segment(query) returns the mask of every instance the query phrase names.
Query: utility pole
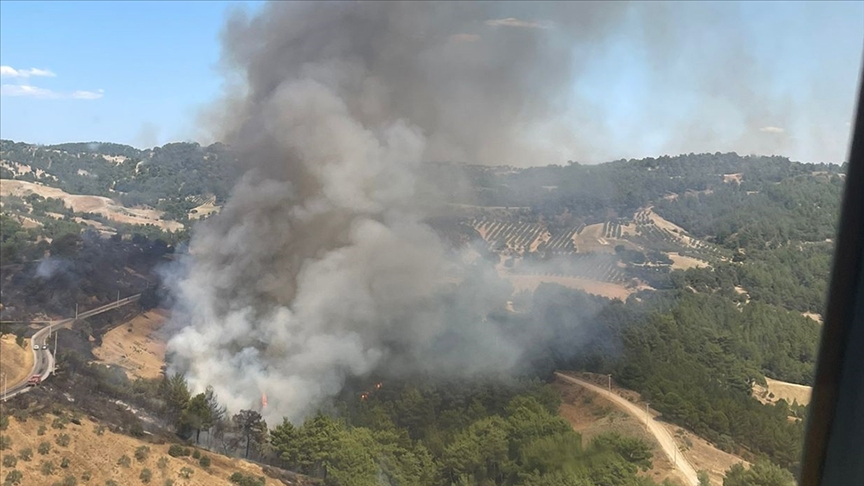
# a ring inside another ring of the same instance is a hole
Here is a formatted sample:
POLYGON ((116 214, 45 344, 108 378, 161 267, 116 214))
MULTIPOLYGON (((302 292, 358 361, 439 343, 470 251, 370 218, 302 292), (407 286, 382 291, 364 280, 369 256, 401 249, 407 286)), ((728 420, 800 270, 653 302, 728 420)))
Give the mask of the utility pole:
POLYGON ((608 391, 610 396, 612 395, 611 388, 611 374, 609 374, 607 375, 608 381, 608 391))
POLYGON ((78 305, 76 302, 75 311, 75 319, 77 322, 78 316, 78 305))
POLYGON ((4 372, 2 373, 3 381, 3 402, 6 402, 7 396, 6 398, 8 388, 7 383, 6 373, 4 372))
POLYGON ((120 301, 120 292, 118 289, 117 294, 117 299, 116 306, 119 307, 120 301))

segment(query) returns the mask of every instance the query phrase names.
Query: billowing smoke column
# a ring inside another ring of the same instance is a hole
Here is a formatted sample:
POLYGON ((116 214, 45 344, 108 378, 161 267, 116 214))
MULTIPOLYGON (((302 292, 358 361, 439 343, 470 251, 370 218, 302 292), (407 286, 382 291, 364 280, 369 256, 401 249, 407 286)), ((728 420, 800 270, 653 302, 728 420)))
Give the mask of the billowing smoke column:
POLYGON ((170 341, 171 368, 185 373, 194 388, 211 384, 232 409, 255 407, 265 393, 269 419, 300 419, 340 390, 347 376, 362 376, 375 371, 473 374, 511 369, 519 362, 524 343, 514 342, 486 315, 503 304, 510 291, 488 268, 465 264, 422 220, 440 201, 419 194, 419 171, 426 161, 514 162, 517 158, 549 156, 543 143, 555 144, 555 133, 542 138, 543 122, 555 119, 572 77, 572 36, 590 38, 618 8, 591 4, 533 4, 531 19, 519 14, 520 5, 481 3, 279 3, 267 5, 256 17, 233 16, 224 33, 224 59, 242 94, 225 100, 216 119, 224 140, 238 153, 246 172, 220 214, 197 226, 190 246, 190 260, 173 284, 178 301, 174 321, 181 329, 170 341))

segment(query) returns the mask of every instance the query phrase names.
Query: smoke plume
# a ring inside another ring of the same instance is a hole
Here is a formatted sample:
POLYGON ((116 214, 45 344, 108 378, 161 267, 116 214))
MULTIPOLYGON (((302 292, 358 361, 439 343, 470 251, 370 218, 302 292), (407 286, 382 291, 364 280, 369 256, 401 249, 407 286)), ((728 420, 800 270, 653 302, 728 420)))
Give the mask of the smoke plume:
POLYGON ((184 372, 196 390, 210 384, 232 409, 254 407, 265 392, 271 421, 283 415, 297 421, 339 391, 347 377, 378 373, 474 374, 507 371, 518 364, 524 344, 507 337, 489 313, 501 309, 512 290, 488 267, 447 246, 423 220, 440 202, 421 189, 420 170, 426 161, 466 161, 501 164, 544 153, 544 147, 526 134, 556 116, 574 69, 569 47, 573 37, 588 39, 598 34, 616 9, 588 4, 548 4, 532 8, 532 18, 520 18, 521 6, 480 3, 279 3, 269 4, 253 19, 239 13, 230 19, 224 32, 224 64, 235 85, 211 119, 240 158, 246 171, 220 214, 196 226, 184 270, 174 278, 176 335, 168 343, 172 369, 184 372))

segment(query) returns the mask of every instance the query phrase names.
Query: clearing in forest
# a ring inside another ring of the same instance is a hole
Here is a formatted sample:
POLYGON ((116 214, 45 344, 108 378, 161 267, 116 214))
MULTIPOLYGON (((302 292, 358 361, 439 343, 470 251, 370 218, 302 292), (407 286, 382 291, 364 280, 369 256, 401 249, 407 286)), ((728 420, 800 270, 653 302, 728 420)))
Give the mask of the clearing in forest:
POLYGON ((138 377, 148 379, 157 378, 161 375, 165 357, 166 338, 160 331, 168 316, 168 312, 164 310, 152 310, 139 315, 107 332, 102 339, 102 345, 93 350, 93 354, 102 362, 123 368, 130 380, 138 377))
POLYGON ((24 346, 19 346, 16 342, 16 336, 12 334, 3 334, 0 338, 0 372, 6 373, 6 378, 7 386, 11 386, 18 383, 28 377, 33 368, 34 360, 30 339, 24 339, 24 346))

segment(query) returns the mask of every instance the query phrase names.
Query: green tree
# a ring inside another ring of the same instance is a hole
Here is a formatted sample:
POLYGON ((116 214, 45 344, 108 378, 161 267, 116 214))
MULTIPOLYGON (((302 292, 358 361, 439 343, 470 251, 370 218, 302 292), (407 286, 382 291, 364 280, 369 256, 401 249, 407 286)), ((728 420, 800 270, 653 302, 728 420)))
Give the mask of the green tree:
POLYGON ((187 404, 183 411, 183 416, 182 421, 196 431, 196 443, 199 442, 200 433, 202 429, 210 429, 213 423, 212 411, 208 403, 205 393, 200 393, 192 398, 187 404))
POLYGON ((232 417, 232 421, 245 441, 245 452, 244 457, 248 459, 250 445, 255 444, 265 444, 267 436, 267 425, 260 413, 252 410, 242 410, 232 417))

